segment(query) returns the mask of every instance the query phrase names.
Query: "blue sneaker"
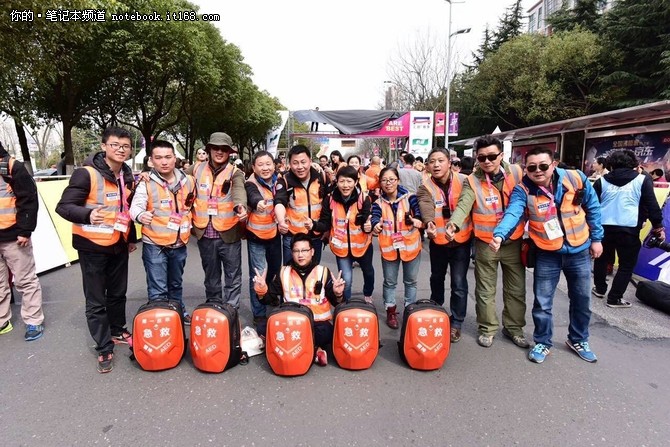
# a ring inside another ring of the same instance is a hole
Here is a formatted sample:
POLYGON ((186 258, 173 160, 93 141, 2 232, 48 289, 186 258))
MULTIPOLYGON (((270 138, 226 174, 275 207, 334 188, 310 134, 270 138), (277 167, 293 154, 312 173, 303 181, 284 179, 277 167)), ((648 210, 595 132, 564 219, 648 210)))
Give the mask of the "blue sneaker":
POLYGON ((538 364, 544 362, 545 358, 550 354, 550 347, 547 345, 541 343, 537 343, 528 353, 528 359, 533 362, 538 363, 538 364))
POLYGON ((43 334, 44 330, 44 326, 42 325, 27 325, 26 329, 25 338, 26 341, 31 341, 39 339, 43 334))
POLYGON ((572 342, 568 339, 565 344, 572 349, 582 359, 590 363, 593 363, 597 361, 596 355, 590 350, 589 343, 585 341, 583 342, 572 342))
POLYGON ((0 328, 0 335, 6 334, 12 331, 13 327, 10 320, 6 320, 8 321, 3 325, 0 328))

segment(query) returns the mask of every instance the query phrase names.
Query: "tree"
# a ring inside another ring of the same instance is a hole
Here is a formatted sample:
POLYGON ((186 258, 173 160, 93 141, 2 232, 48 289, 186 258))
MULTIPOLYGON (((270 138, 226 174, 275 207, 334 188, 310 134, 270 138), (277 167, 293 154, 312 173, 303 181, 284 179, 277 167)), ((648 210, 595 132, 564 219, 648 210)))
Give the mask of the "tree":
POLYGON ((501 20, 497 29, 494 33, 491 39, 490 50, 493 52, 497 51, 503 44, 522 34, 522 26, 524 15, 521 5, 521 0, 516 0, 513 4, 507 8, 505 13, 501 20))
POLYGON ((626 91, 626 96, 616 105, 629 106, 670 98, 670 36, 670 8, 667 1, 647 0, 618 0, 603 18, 603 33, 606 43, 615 51, 619 52, 622 56, 618 64, 613 64, 613 71, 604 81, 612 86, 618 86, 626 91))
POLYGON ((606 0, 578 0, 572 8, 568 8, 565 2, 563 7, 548 17, 546 21, 551 25, 553 32, 557 32, 570 31, 578 28, 597 33, 601 30, 602 17, 601 13, 602 7, 606 4, 606 0))

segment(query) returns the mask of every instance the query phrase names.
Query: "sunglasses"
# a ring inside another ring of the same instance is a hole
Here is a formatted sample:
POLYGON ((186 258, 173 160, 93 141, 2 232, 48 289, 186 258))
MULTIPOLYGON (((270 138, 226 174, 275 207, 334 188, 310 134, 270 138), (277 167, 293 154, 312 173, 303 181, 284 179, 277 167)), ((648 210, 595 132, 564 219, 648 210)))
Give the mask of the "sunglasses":
POLYGON ((461 162, 457 161, 453 161, 455 162, 452 162, 452 166, 459 167, 461 166, 461 162))
POLYGON ((541 171, 545 172, 549 169, 550 165, 545 163, 542 163, 538 165, 530 165, 526 167, 526 169, 529 173, 533 173, 537 171, 538 167, 541 171))
POLYGON ((477 161, 481 163, 483 163, 487 160, 491 162, 495 161, 502 153, 503 152, 500 152, 496 154, 482 155, 478 155, 477 157, 477 161))

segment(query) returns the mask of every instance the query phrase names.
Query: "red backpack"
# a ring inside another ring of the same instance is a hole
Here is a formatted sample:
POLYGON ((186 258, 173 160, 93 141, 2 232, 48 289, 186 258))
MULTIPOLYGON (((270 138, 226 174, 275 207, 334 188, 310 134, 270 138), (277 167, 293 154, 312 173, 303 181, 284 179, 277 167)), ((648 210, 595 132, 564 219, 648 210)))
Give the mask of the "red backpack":
POLYGON ((335 359, 340 367, 351 370, 361 370, 370 368, 376 359, 379 349, 379 324, 375 306, 360 299, 352 299, 347 303, 343 303, 337 306, 334 312, 334 331, 332 348, 335 359))
POLYGON ((297 376, 306 374, 315 360, 314 322, 313 314, 310 308, 301 304, 286 302, 271 312, 267 319, 266 342, 266 357, 274 373, 281 376, 297 376))
POLYGON ((449 316, 445 309, 434 302, 429 300, 420 300, 415 303, 408 305, 404 312, 400 338, 398 345, 400 355, 411 368, 419 370, 433 370, 441 368, 449 354, 450 346, 450 323, 449 316))

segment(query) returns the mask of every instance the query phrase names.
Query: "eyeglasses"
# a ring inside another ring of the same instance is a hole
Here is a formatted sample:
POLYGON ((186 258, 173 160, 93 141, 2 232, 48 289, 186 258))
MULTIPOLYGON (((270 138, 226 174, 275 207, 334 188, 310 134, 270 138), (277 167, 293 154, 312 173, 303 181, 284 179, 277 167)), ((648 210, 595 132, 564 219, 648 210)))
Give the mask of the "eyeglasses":
POLYGON ((542 163, 538 165, 530 165, 526 167, 526 169, 529 173, 533 173, 537 171, 538 167, 541 171, 545 172, 549 169, 550 165, 545 163, 542 163))
POLYGON ((294 249, 293 248, 292 253, 297 254, 305 254, 309 253, 312 249, 310 248, 308 249, 294 249))
POLYGON ((487 160, 491 162, 495 161, 502 153, 500 152, 496 154, 490 154, 486 155, 482 154, 483 155, 478 155, 477 158, 478 162, 483 163, 487 160))
POLYGON ((396 178, 383 178, 385 179, 380 179, 380 181, 381 183, 390 184, 396 183, 399 180, 396 178))
POLYGON ((132 146, 127 144, 123 145, 113 142, 115 143, 105 143, 106 145, 110 147, 115 151, 119 150, 120 149, 126 151, 130 151, 132 148, 132 146))

